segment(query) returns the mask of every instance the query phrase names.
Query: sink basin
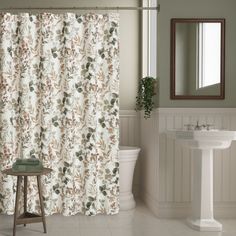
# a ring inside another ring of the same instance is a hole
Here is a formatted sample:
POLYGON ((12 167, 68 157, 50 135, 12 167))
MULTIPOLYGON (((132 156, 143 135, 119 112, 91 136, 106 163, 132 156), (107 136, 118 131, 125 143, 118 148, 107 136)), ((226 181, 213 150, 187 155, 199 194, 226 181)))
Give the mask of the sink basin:
POLYGON ((200 130, 194 131, 196 130, 171 130, 167 131, 167 133, 168 137, 176 139, 184 146, 193 149, 223 149, 228 148, 231 144, 232 140, 236 140, 236 132, 234 131, 221 130, 217 130, 213 129, 215 130, 200 130))
POLYGON ((191 216, 188 220, 188 223, 193 229, 201 231, 222 231, 222 224, 214 219, 213 208, 213 149, 223 149, 228 148, 231 144, 232 140, 236 140, 236 131, 218 130, 168 130, 167 133, 167 137, 176 139, 179 144, 190 149, 191 149, 191 155, 193 163, 192 182, 192 212, 191 216))

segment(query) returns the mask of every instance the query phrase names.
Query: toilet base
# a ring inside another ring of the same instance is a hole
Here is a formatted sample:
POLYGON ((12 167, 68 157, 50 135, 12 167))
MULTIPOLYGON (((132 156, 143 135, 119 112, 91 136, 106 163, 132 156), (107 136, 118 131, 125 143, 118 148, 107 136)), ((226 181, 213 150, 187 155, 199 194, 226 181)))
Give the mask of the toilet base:
POLYGON ((136 202, 135 201, 132 193, 120 193, 119 197, 120 205, 120 210, 123 211, 134 209, 136 205, 136 202))

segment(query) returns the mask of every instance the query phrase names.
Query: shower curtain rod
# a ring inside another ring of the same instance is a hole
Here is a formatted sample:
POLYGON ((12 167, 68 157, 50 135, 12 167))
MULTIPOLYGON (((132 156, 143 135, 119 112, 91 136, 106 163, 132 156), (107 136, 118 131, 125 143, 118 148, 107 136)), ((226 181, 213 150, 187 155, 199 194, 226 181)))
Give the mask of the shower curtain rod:
POLYGON ((7 10, 30 10, 28 11, 35 10, 119 10, 117 11, 124 10, 135 10, 139 11, 148 10, 155 10, 159 12, 160 8, 160 5, 156 6, 158 7, 11 7, 1 8, 0 6, 0 11, 7 10))

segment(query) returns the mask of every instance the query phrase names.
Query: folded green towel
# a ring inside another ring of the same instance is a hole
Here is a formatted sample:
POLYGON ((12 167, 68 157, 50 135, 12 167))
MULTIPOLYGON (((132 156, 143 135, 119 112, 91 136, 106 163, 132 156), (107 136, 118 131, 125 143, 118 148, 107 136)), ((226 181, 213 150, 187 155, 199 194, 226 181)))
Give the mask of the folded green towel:
POLYGON ((43 166, 40 160, 35 158, 29 158, 27 159, 17 159, 14 164, 13 163, 12 170, 15 172, 39 172, 43 170, 43 166))
POLYGON ((38 165, 40 162, 40 160, 35 158, 29 158, 27 159, 17 159, 15 163, 17 164, 15 165, 38 165))
POLYGON ((12 170, 15 172, 41 172, 43 170, 43 166, 42 163, 40 163, 37 165, 27 165, 29 164, 25 165, 21 164, 20 165, 15 162, 12 167, 12 170))

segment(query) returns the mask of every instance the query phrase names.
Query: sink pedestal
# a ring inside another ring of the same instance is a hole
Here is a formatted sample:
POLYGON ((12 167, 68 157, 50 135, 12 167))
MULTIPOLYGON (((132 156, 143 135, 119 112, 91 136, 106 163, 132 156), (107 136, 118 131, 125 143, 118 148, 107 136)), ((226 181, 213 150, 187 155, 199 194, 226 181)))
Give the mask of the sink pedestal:
POLYGON ((214 219, 213 208, 213 149, 191 149, 191 153, 193 162, 193 172, 192 177, 193 175, 192 190, 192 216, 188 220, 189 225, 196 230, 203 231, 222 231, 222 224, 214 219))
POLYGON ((213 149, 222 149, 229 148, 231 144, 232 140, 236 140, 236 131, 216 130, 204 131, 206 130, 171 130, 167 132, 168 137, 176 139, 180 144, 180 145, 190 149, 192 157, 193 162, 192 185, 192 212, 191 216, 188 220, 189 225, 194 229, 201 231, 222 231, 222 225, 214 219, 213 208, 213 149))

